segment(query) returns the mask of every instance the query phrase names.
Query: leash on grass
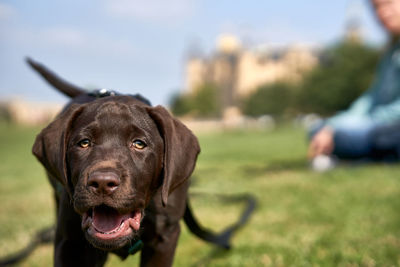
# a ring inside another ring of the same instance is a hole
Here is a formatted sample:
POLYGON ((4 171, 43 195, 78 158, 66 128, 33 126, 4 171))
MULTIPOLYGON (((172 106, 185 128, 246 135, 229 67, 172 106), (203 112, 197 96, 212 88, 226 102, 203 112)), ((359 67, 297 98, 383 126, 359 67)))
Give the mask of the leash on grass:
MULTIPOLYGON (((202 240, 228 250, 232 247, 231 243, 231 239, 236 232, 247 223, 256 206, 256 200, 253 196, 248 194, 236 195, 232 195, 216 194, 204 192, 196 192, 190 194, 194 196, 198 195, 202 196, 206 195, 210 196, 211 195, 220 198, 223 202, 230 203, 245 202, 246 205, 237 221, 219 233, 216 233, 201 226, 193 213, 189 201, 187 203, 183 219, 191 232, 202 240)), ((49 226, 37 232, 31 242, 23 249, 13 254, 4 257, 0 259, 0 267, 8 266, 16 264, 28 257, 39 245, 51 243, 54 239, 55 233, 55 226, 49 226)))
POLYGON ((0 267, 13 265, 21 261, 29 256, 39 245, 51 243, 54 239, 55 232, 55 228, 54 226, 50 226, 43 229, 37 232, 31 242, 23 249, 18 252, 4 257, 0 259, 0 267))
POLYGON ((249 194, 232 195, 220 194, 215 194, 207 192, 197 192, 189 194, 192 196, 199 195, 211 195, 220 198, 223 202, 228 203, 246 202, 245 207, 240 215, 239 219, 224 230, 218 233, 214 233, 214 232, 203 227, 199 224, 192 211, 189 201, 187 202, 186 209, 184 215, 184 220, 190 231, 198 237, 203 240, 228 250, 232 247, 231 243, 231 239, 235 233, 247 223, 251 215, 255 209, 257 204, 255 197, 249 194))

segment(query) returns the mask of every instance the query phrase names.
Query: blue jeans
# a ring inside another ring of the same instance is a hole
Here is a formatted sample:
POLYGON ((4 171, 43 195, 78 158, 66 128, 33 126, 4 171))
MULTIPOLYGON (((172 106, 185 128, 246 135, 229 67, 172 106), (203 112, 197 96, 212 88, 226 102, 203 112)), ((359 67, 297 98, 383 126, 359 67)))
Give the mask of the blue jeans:
MULTIPOLYGON (((335 126, 334 131, 334 148, 333 155, 334 155, 341 159, 364 159, 392 161, 393 160, 400 160, 400 121, 392 124, 383 125, 381 124, 377 124, 370 120, 352 120, 351 123, 343 123, 335 126)), ((310 139, 321 129, 326 125, 324 121, 312 128, 310 132, 310 139)))

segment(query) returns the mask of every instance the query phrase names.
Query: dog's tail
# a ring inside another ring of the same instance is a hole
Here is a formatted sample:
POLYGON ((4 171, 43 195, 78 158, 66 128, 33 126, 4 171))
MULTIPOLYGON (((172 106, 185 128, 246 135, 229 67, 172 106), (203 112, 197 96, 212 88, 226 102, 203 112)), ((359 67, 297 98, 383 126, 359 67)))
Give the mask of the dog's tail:
POLYGON ((86 90, 83 89, 70 83, 65 81, 54 73, 48 69, 43 65, 31 59, 31 58, 27 57, 26 59, 27 63, 43 77, 46 81, 65 95, 71 98, 73 98, 82 94, 86 93, 86 90))
POLYGON ((246 224, 250 217, 256 207, 256 200, 253 196, 245 194, 246 195, 232 196, 219 196, 224 199, 228 202, 236 202, 245 201, 246 205, 238 220, 229 227, 219 233, 215 233, 210 230, 202 228, 198 222, 195 218, 191 210, 189 202, 187 202, 185 211, 184 216, 184 220, 190 231, 198 237, 203 240, 214 244, 225 249, 231 249, 231 239, 236 231, 240 228, 246 224))

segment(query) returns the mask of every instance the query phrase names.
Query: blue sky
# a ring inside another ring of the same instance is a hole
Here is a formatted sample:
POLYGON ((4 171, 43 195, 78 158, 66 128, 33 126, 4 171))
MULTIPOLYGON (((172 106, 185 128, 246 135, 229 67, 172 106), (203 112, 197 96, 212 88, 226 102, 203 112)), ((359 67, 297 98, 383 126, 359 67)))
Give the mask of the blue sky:
POLYGON ((218 0, 85 0, 56 1, 52 0, 0 0, 0 100, 20 96, 30 101, 47 101, 66 102, 65 98, 52 89, 27 67, 24 61, 25 55, 43 63, 67 80, 80 86, 101 87, 112 88, 123 93, 139 93, 145 96, 154 104, 166 104, 172 93, 182 88, 184 83, 184 65, 188 47, 194 45, 201 48, 207 54, 212 53, 218 35, 225 33, 235 34, 244 40, 244 45, 251 46, 266 43, 282 44, 301 43, 326 45, 337 41, 343 34, 346 15, 358 7, 363 27, 364 38, 370 43, 379 44, 383 43, 385 36, 369 9, 367 0, 342 0, 328 1, 306 0, 282 0, 278 1, 264 0, 240 0, 236 1, 218 0))

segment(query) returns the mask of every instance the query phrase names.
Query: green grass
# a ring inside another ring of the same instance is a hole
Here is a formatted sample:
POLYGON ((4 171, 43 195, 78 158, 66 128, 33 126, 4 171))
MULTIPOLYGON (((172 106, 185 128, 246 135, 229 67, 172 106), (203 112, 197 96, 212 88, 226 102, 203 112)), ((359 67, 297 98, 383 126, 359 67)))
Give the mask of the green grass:
MULTIPOLYGON (((271 132, 256 131, 248 132, 243 131, 203 134, 199 135, 202 150, 193 179, 191 191, 230 194, 250 192, 258 198, 258 206, 249 223, 234 236, 232 251, 223 251, 203 242, 188 232, 184 225, 176 254, 175 266, 400 266, 400 166, 379 164, 341 167, 327 173, 317 173, 310 171, 305 157, 306 151, 305 135, 301 129, 290 127, 281 127, 271 132)), ((54 215, 51 191, 41 167, 31 155, 30 151, 37 129, 0 125, 0 256, 6 255, 24 246, 35 231, 53 223, 54 215)), ((193 195, 192 202, 196 215, 203 225, 214 230, 219 230, 236 220, 242 208, 242 204, 227 204, 212 195, 193 195)), ((20 266, 48 266, 52 264, 52 247, 48 245, 40 248, 27 260, 20 266)), ((113 255, 106 266, 137 266, 138 256, 134 256, 123 262, 113 255)))

